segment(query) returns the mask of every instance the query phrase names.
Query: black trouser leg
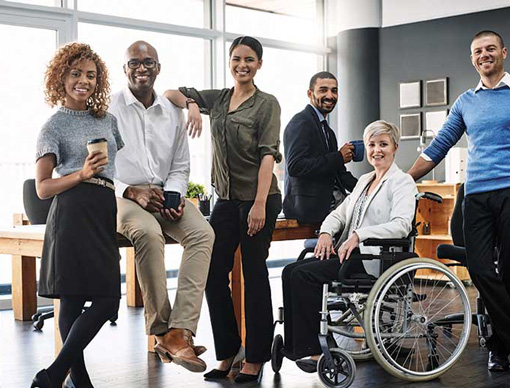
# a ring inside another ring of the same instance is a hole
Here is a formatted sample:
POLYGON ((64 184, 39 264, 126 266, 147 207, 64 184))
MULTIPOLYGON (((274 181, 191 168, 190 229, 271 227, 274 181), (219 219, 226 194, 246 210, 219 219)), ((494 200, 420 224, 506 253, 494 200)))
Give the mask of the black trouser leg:
POLYGON ((281 209, 281 195, 270 195, 267 200, 266 207, 266 218, 264 227, 252 237, 247 234, 248 229, 247 218, 253 202, 240 202, 240 238, 244 284, 246 335, 246 361, 252 363, 260 363, 268 361, 271 356, 271 347, 273 336, 273 320, 271 294, 266 260, 269 254, 269 249, 277 217, 281 209))
POLYGON ((487 343, 490 350, 510 352, 510 301, 508 270, 510 255, 510 240, 508 234, 510 226, 510 189, 484 193, 467 195, 464 201, 464 230, 469 273, 475 285, 478 289, 485 303, 491 320, 491 324, 495 333, 487 343), (497 274, 493 253, 496 243, 499 251, 499 266, 502 273, 497 274))
POLYGON ((293 325, 294 318, 293 299, 293 292, 291 278, 292 280, 292 273, 298 266, 317 261, 315 258, 310 258, 286 265, 282 272, 283 305, 284 311, 284 340, 285 342, 284 347, 288 355, 293 354, 294 350, 293 344, 294 340, 293 325))
MULTIPOLYGON (((60 386, 69 370, 83 355, 83 351, 96 335, 107 320, 117 313, 119 305, 119 298, 98 298, 93 300, 92 305, 84 312, 77 317, 72 324, 62 348, 56 359, 47 369, 48 375, 55 386, 60 386)), ((61 305, 66 316, 71 317, 75 314, 67 314, 66 308, 75 312, 78 308, 82 309, 86 299, 79 297, 69 297, 61 297, 61 305)))
POLYGON ((323 353, 318 340, 318 336, 320 329, 320 313, 322 302, 322 290, 324 284, 336 279, 341 263, 337 257, 333 257, 328 260, 323 260, 311 259, 301 265, 294 267, 291 276, 291 281, 292 317, 291 315, 292 335, 293 353, 296 358, 300 358, 323 353))
POLYGON ((218 360, 223 360, 235 355, 241 344, 231 295, 229 275, 233 268, 235 252, 239 243, 239 210, 235 201, 219 200, 215 205, 210 218, 210 223, 215 233, 215 238, 206 288, 205 292, 208 304, 215 345, 216 356, 218 360))

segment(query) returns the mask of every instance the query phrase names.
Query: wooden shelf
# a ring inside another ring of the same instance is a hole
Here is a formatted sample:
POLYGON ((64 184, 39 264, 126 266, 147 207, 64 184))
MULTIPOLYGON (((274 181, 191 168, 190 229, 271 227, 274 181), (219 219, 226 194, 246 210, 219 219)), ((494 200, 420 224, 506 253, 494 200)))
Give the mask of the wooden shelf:
POLYGON ((447 241, 451 241, 452 239, 451 235, 419 235, 415 238, 418 240, 432 240, 447 241))
MULTIPOLYGON (((443 260, 437 259, 436 252, 437 246, 444 243, 452 243, 452 238, 449 234, 449 221, 453 212, 457 195, 458 188, 461 184, 438 183, 417 184, 418 191, 423 192, 427 191, 441 195, 443 199, 443 203, 438 203, 431 201, 423 200, 419 202, 416 217, 416 221, 422 223, 418 230, 419 234, 416 238, 415 251, 420 257, 427 257, 443 262, 443 260), (427 221, 430 225, 430 235, 422 235, 423 226, 427 221)), ((450 269, 462 280, 469 280, 469 276, 466 268, 462 267, 451 267, 450 269)), ((428 273, 425 270, 420 276, 429 277, 428 273)))

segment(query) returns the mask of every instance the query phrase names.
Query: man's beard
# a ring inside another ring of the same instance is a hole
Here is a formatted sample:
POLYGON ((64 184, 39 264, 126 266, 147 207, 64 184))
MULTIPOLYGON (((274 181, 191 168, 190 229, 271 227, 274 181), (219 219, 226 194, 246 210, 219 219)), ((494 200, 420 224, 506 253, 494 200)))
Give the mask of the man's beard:
POLYGON ((328 110, 328 109, 322 107, 322 101, 323 103, 325 99, 320 100, 315 97, 315 94, 314 97, 314 104, 317 109, 324 115, 326 115, 330 113, 336 106, 337 100, 335 99, 326 99, 332 102, 332 106, 331 109, 328 110))

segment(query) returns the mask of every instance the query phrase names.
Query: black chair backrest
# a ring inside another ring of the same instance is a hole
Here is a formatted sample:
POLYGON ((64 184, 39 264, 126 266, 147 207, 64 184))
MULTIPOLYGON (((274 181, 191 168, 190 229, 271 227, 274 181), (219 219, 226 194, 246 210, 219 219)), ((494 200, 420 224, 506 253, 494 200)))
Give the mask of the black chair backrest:
POLYGON ((35 184, 35 179, 28 179, 24 182, 23 189, 23 201, 25 212, 29 220, 32 225, 42 224, 46 224, 46 221, 53 198, 42 200, 37 196, 35 184))
POLYGON ((465 247, 465 244, 463 230, 463 218, 462 205, 464 198, 464 183, 462 183, 458 190, 456 201, 452 215, 451 220, 451 225, 450 225, 453 244, 456 246, 465 247))

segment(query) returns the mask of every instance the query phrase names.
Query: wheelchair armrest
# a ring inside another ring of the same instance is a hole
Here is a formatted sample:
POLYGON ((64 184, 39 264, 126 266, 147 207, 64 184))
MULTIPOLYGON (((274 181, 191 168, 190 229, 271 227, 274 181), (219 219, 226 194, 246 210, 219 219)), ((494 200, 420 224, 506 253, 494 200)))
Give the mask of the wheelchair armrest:
POLYGON ((380 239, 370 238, 363 241, 363 245, 366 246, 379 246, 384 248, 391 247, 398 247, 409 248, 411 242, 410 240, 406 238, 398 239, 380 239))
POLYGON ((436 254, 438 258, 443 259, 455 260, 464 266, 467 264, 466 250, 465 247, 462 247, 449 244, 441 244, 437 246, 436 254))

